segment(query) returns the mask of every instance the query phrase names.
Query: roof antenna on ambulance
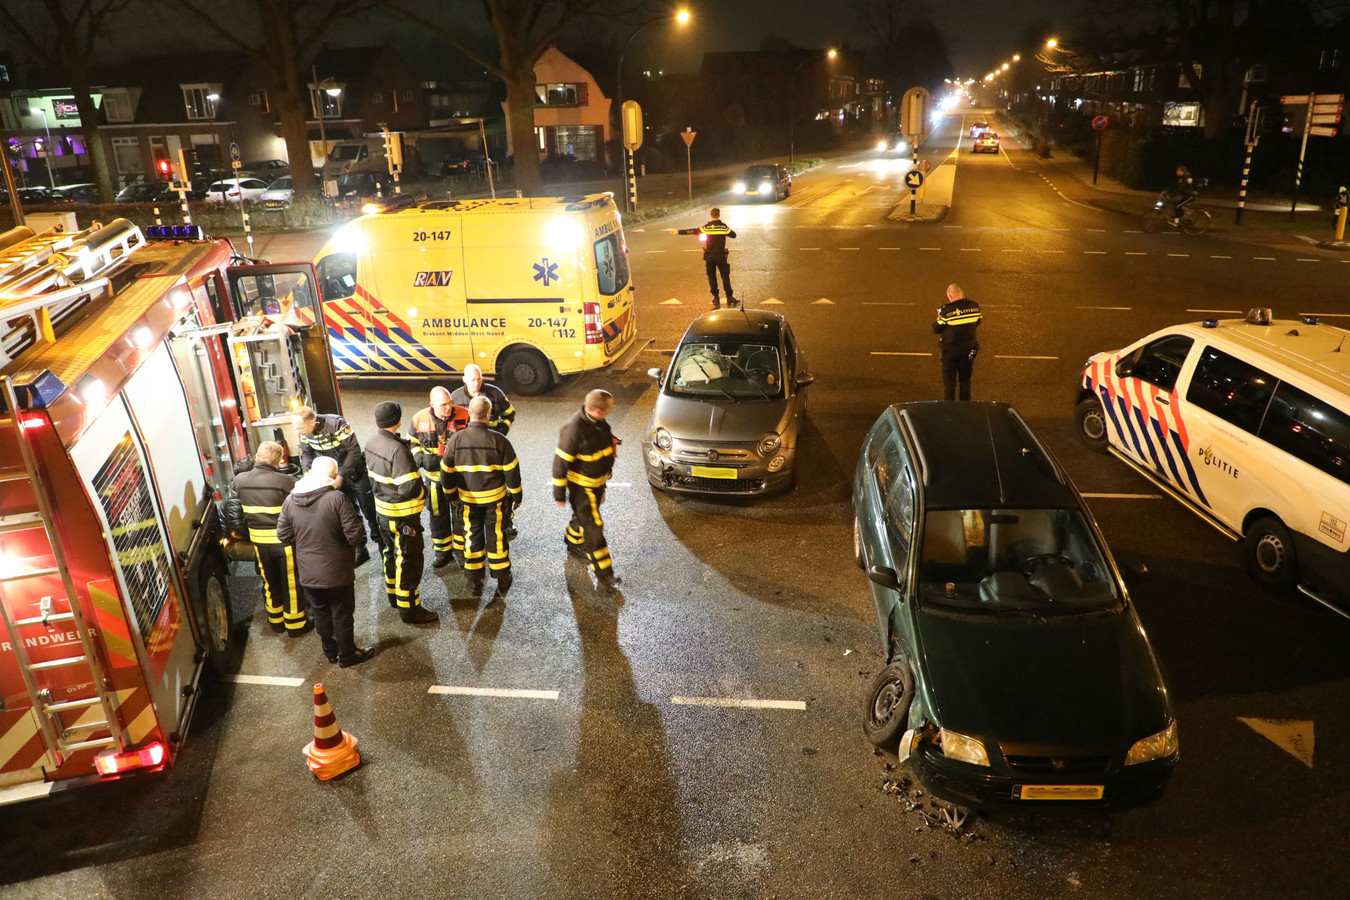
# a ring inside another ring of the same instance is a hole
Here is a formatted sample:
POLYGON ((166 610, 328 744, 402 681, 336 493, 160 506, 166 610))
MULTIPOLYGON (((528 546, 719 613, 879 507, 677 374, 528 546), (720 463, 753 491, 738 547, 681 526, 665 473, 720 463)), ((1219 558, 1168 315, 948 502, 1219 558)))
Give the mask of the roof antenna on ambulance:
POLYGON ((1338 345, 1332 352, 1341 352, 1346 336, 1343 335, 1338 345))

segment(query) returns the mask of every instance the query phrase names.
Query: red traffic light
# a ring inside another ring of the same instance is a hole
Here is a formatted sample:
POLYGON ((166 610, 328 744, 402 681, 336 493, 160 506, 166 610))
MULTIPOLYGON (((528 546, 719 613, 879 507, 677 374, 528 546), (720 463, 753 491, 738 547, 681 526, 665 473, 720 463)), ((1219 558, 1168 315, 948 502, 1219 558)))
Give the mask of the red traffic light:
POLYGON ((168 177, 172 174, 172 169, 171 162, 166 159, 161 159, 157 161, 157 169, 160 175, 168 177))

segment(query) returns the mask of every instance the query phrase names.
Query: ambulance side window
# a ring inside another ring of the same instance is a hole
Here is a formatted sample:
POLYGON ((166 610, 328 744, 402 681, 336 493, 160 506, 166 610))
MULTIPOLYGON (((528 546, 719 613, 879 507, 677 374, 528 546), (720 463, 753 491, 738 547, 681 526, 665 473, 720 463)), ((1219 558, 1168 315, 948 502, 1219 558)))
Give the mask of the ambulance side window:
POLYGON ((353 253, 338 253, 326 257, 319 261, 317 265, 321 296, 324 301, 347 298, 354 295, 356 284, 357 256, 353 253))
POLYGON ((1250 433, 1257 433, 1278 380, 1260 369, 1212 347, 1208 347, 1204 351, 1192 377, 1186 398, 1188 402, 1250 433))
POLYGON ((1284 451, 1345 483, 1350 483, 1350 416, 1305 392, 1286 383, 1281 383, 1276 390, 1260 430, 1260 437, 1284 451))
POLYGON ((616 232, 594 243, 594 254, 597 273, 598 289, 602 295, 609 296, 617 294, 628 284, 629 276, 628 262, 622 246, 620 235, 616 232))
POLYGON ((1175 335, 1161 338, 1143 347, 1135 354, 1127 371, 1118 374, 1137 378, 1170 392, 1174 388, 1181 369, 1193 344, 1193 339, 1185 336, 1175 335))

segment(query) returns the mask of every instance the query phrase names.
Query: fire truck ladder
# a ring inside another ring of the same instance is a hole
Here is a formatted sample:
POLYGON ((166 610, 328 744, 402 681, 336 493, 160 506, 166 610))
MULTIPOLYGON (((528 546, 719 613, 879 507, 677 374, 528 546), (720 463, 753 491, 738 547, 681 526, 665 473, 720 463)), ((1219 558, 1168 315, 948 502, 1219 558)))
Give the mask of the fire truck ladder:
POLYGON ((23 469, 0 470, 0 483, 28 481, 36 501, 36 509, 0 517, 0 534, 43 528, 55 566, 18 571, 0 570, 0 589, 11 583, 59 574, 65 591, 66 611, 54 610, 53 598, 44 598, 41 616, 13 619, 6 604, 0 600, 0 613, 54 768, 63 764, 69 753, 115 746, 121 751, 126 749, 122 726, 118 724, 117 705, 105 665, 98 653, 89 627, 81 611, 67 562, 53 524, 52 501, 39 475, 36 458, 25 438, 18 399, 10 376, 0 376, 0 388, 9 413, 0 419, 0 427, 12 429, 23 460, 23 469), (51 627, 64 623, 73 623, 83 650, 78 655, 35 663, 30 659, 19 629, 36 625, 51 627), (95 692, 91 695, 55 702, 49 689, 38 685, 37 673, 64 669, 87 671, 95 692), (62 715, 85 712, 101 706, 102 720, 65 723, 62 715), (93 738, 89 736, 105 729, 109 736, 93 738))

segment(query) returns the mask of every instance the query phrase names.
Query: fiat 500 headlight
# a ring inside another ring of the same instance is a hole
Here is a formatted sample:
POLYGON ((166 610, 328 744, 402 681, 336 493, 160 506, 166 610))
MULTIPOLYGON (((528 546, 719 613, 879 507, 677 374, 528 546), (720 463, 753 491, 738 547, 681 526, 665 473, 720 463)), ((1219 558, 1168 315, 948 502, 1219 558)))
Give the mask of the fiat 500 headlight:
POLYGON ((1137 742, 1130 748, 1125 761, 1125 765, 1134 765, 1168 757, 1178 752, 1179 744, 1175 720, 1160 732, 1137 742))
POLYGON ((669 432, 663 428, 657 428, 653 438, 653 442, 660 450, 669 452, 673 445, 673 439, 669 432))
POLYGON ((770 432, 761 437, 758 443, 758 452, 763 456, 769 456, 778 448, 781 442, 781 437, 778 433, 770 432))

